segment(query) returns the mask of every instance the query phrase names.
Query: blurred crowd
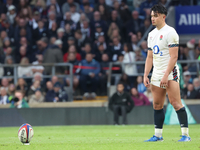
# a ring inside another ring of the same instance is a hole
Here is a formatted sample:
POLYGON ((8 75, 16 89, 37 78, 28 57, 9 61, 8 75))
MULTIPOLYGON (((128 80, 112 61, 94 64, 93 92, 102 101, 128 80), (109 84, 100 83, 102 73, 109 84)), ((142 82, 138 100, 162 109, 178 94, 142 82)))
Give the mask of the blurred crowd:
MULTIPOLYGON (((13 80, 14 70, 12 66, 0 67, 1 85, 1 94, 0 103, 5 103, 11 100, 15 90, 21 90, 29 102, 47 102, 68 101, 68 97, 64 87, 70 85, 70 78, 59 79, 55 76, 49 79, 44 78, 43 75, 52 75, 51 67, 43 66, 44 63, 59 63, 66 62, 74 65, 73 72, 73 88, 75 92, 79 88, 85 97, 100 95, 106 95, 107 91, 106 87, 107 81, 109 62, 121 62, 128 63, 145 60, 147 55, 147 45, 146 38, 138 47, 138 43, 151 24, 150 17, 150 8, 155 4, 159 3, 165 5, 167 0, 94 0, 0 0, 0 63, 8 65, 19 64, 17 69, 18 83, 14 85, 13 80)), ((139 93, 146 92, 148 96, 150 91, 142 85, 142 77, 136 77, 137 73, 143 73, 144 65, 127 65, 123 66, 119 65, 113 66, 112 73, 123 73, 122 78, 112 78, 112 83, 116 84, 120 81, 124 82, 126 91, 136 87, 139 93)), ((193 39, 186 44, 180 47, 179 60, 188 60, 199 59, 200 40, 198 46, 196 41, 193 39)), ((189 81, 185 74, 182 78, 183 97, 188 98, 194 90, 199 89, 195 76, 191 75, 189 81)), ((182 64, 181 67, 184 73, 188 74, 196 69, 196 64, 182 64)), ((191 0, 172 0, 171 5, 190 5, 191 0)), ((56 67, 56 75, 63 74, 69 74, 69 67, 56 67)), ((199 1, 191 1, 196 5, 199 1)))

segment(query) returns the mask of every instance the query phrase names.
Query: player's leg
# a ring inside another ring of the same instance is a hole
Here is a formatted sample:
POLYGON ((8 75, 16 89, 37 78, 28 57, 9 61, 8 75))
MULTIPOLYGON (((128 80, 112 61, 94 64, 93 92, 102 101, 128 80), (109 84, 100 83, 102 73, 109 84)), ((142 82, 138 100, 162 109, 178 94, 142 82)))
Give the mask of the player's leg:
POLYGON ((182 134, 182 138, 184 138, 180 141, 190 141, 189 133, 188 129, 188 125, 187 114, 185 108, 182 104, 180 94, 180 90, 179 83, 175 81, 171 80, 169 80, 168 85, 167 91, 170 103, 171 103, 175 110, 177 114, 181 128, 182 134))
POLYGON ((162 135, 163 125, 165 116, 164 112, 163 107, 165 100, 166 94, 166 90, 157 86, 153 85, 151 85, 151 89, 153 97, 153 101, 154 115, 155 134, 153 137, 146 141, 146 142, 157 141, 161 141, 163 140, 162 135))

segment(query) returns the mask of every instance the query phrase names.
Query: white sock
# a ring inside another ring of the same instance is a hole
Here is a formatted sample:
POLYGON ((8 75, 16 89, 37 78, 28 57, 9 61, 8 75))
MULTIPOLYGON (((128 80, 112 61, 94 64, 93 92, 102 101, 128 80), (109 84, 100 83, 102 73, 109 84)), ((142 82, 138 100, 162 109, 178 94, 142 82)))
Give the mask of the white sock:
POLYGON ((182 135, 189 136, 189 128, 187 127, 181 127, 181 129, 182 135))
POLYGON ((163 137, 162 136, 163 129, 161 129, 155 128, 155 136, 161 138, 159 137, 163 137))

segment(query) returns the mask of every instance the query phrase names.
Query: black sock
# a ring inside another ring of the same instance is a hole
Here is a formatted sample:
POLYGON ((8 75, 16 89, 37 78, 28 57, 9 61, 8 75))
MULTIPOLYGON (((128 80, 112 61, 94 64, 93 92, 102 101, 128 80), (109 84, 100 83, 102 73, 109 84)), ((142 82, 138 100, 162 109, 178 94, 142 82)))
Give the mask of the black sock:
POLYGON ((165 117, 164 110, 163 109, 159 110, 155 110, 154 108, 154 122, 155 128, 157 128, 162 129, 163 127, 163 125, 165 117))
POLYGON ((178 116, 179 122, 181 127, 188 127, 187 113, 186 112, 185 107, 183 107, 177 111, 176 112, 178 116))

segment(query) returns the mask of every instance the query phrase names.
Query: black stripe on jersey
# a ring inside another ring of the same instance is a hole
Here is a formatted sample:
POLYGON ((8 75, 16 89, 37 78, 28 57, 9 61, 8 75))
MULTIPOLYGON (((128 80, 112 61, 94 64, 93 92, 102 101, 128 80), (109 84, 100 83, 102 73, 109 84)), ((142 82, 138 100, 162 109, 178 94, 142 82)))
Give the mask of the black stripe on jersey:
POLYGON ((152 51, 152 49, 150 48, 147 49, 152 51))
POLYGON ((177 74, 177 70, 176 65, 173 70, 173 80, 177 82, 178 78, 177 74))
POLYGON ((171 44, 167 46, 170 48, 173 47, 178 47, 180 45, 178 44, 171 44))

